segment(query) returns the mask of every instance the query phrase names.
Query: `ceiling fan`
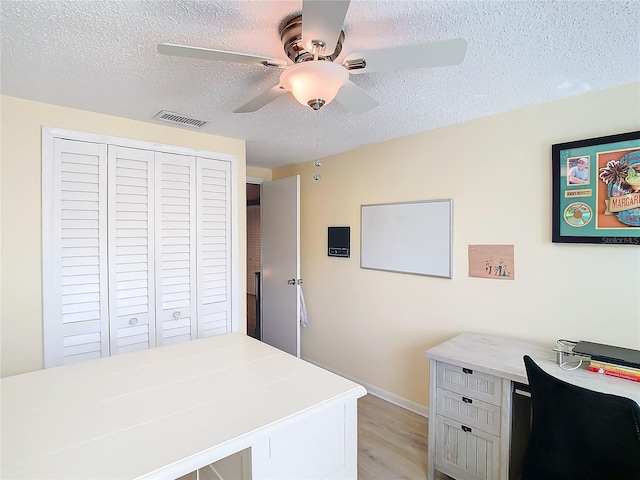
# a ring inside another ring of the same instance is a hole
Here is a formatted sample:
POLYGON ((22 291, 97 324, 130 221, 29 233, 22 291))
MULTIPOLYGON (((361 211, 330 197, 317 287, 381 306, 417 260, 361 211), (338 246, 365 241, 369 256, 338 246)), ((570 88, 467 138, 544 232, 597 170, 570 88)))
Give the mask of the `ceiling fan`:
POLYGON ((222 61, 284 69, 278 84, 258 95, 233 112, 240 113, 254 112, 284 94, 291 92, 300 103, 317 110, 335 99, 354 113, 364 113, 376 107, 380 103, 349 79, 350 74, 370 73, 415 68, 437 67, 459 65, 466 55, 467 41, 459 38, 422 44, 356 52, 347 55, 341 65, 333 61, 340 55, 345 36, 342 26, 351 0, 303 0, 302 14, 284 20, 280 35, 286 55, 292 61, 293 65, 282 59, 197 47, 164 43, 158 45, 158 53, 166 55, 222 61))

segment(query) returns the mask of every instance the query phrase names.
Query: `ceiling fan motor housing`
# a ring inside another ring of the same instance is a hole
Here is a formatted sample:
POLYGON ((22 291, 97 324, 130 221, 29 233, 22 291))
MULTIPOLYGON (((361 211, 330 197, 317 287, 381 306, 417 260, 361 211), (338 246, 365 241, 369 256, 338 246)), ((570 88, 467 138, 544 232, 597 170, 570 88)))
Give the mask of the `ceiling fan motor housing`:
MULTIPOLYGON (((297 15, 286 22, 280 33, 281 40, 286 54, 289 59, 295 63, 299 63, 307 61, 314 60, 314 53, 306 50, 302 42, 302 15, 297 15)), ((343 31, 341 31, 334 52, 329 55, 319 55, 317 59, 333 62, 340 54, 345 36, 343 31)))

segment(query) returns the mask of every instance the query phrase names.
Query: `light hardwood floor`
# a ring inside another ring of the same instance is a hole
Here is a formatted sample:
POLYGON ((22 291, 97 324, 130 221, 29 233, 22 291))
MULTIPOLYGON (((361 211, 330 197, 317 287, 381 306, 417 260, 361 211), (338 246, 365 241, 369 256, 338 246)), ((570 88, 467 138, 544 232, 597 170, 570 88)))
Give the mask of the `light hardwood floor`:
MULTIPOLYGON (((358 400, 358 480, 409 480, 426 479, 427 471, 427 443, 428 419, 372 395, 368 394, 358 400)), ((436 480, 448 480, 449 476, 438 474, 436 480)))

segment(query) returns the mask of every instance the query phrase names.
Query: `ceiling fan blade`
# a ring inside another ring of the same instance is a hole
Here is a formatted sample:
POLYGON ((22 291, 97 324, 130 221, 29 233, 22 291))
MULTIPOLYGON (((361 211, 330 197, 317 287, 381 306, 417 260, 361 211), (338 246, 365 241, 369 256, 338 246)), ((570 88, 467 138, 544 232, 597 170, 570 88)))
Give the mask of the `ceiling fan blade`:
POLYGON ((345 59, 344 63, 350 74, 355 74, 418 68, 452 66, 460 64, 464 59, 467 48, 467 40, 460 38, 415 45, 395 47, 350 53, 345 59), (364 60, 365 65, 362 69, 358 67, 359 60, 364 60))
POLYGON ((281 85, 279 84, 261 93, 242 106, 232 112, 235 113, 247 113, 254 112, 266 105, 280 96, 289 92, 281 85))
POLYGON ((325 43, 324 55, 329 55, 334 52, 338 38, 342 30, 347 11, 351 0, 303 0, 302 25, 302 42, 307 51, 312 52, 312 40, 319 40, 325 43))
POLYGON ((279 67, 283 67, 287 64, 285 60, 247 54, 197 47, 180 45, 163 43, 158 45, 158 51, 160 54, 191 58, 239 63, 253 65, 259 65, 279 67))
POLYGON ((369 111, 378 106, 379 102, 373 98, 350 80, 341 87, 334 99, 354 113, 361 114, 369 111))

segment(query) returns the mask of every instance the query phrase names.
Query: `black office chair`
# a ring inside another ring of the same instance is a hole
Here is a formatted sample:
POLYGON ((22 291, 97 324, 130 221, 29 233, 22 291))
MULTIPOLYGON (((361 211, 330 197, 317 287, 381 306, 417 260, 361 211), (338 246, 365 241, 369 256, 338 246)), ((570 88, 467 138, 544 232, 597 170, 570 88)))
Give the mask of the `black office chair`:
POLYGON ((640 480, 640 408, 636 402, 628 398, 593 391, 564 382, 543 371, 529 356, 523 356, 531 391, 532 407, 532 429, 523 464, 522 479, 530 480, 640 480))

